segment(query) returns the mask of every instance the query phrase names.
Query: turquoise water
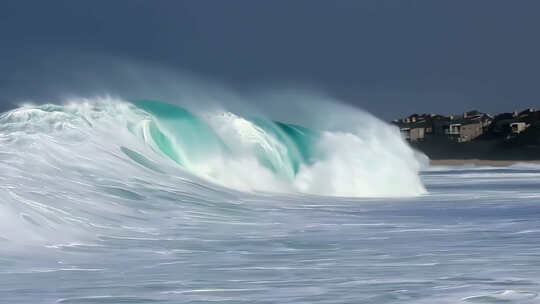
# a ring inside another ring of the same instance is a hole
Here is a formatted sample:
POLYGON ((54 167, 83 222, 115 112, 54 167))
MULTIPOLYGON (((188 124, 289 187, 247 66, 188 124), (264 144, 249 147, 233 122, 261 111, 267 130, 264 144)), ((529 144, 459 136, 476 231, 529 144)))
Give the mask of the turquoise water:
POLYGON ((175 161, 184 166, 189 167, 190 163, 203 161, 212 155, 221 153, 224 148, 223 144, 211 128, 198 118, 187 110, 177 106, 161 102, 146 100, 133 102, 137 107, 144 110, 155 118, 150 125, 150 133, 159 151, 163 153, 175 161))
MULTIPOLYGON (((153 119, 150 123, 150 131, 151 139, 157 148, 157 150, 188 169, 192 169, 192 164, 203 162, 217 155, 227 155, 231 153, 231 149, 208 124, 187 110, 181 107, 162 102, 147 100, 133 102, 137 107, 152 115, 153 119)), ((277 141, 284 149, 279 151, 266 149, 263 142, 254 142, 252 154, 256 155, 261 165, 269 169, 278 176, 288 180, 292 180, 302 164, 310 164, 320 153, 316 152, 316 142, 319 136, 318 132, 299 126, 271 120, 258 118, 253 118, 251 122, 254 127, 258 127, 264 135, 277 141)))

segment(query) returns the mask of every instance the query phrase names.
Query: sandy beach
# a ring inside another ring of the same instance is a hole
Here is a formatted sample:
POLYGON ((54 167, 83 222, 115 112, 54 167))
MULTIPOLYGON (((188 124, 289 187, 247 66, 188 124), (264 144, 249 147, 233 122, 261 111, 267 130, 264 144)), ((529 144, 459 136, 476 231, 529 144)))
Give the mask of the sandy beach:
POLYGON ((470 164, 480 166, 507 166, 519 163, 527 163, 540 164, 540 160, 493 160, 471 159, 437 159, 435 160, 430 160, 430 165, 435 166, 453 165, 457 166, 470 164))

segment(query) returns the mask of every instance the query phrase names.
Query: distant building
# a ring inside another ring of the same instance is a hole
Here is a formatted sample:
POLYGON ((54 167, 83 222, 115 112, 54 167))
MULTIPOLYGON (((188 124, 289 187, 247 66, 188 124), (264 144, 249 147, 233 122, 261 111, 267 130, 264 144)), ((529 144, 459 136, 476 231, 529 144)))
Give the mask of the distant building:
POLYGON ((481 121, 464 120, 458 123, 454 123, 450 124, 447 130, 447 134, 450 138, 459 142, 465 142, 470 141, 474 139, 483 134, 483 129, 481 121))
POLYGON ((410 142, 420 141, 424 140, 425 134, 431 132, 432 128, 431 128, 426 120, 426 115, 414 114, 410 116, 399 120, 393 121, 393 124, 397 125, 403 138, 410 142))
POLYGON ((540 111, 533 108, 529 108, 519 112, 515 111, 512 113, 500 113, 494 117, 488 114, 475 110, 469 111, 459 115, 450 115, 446 116, 438 114, 415 114, 392 122, 397 125, 403 137, 410 142, 414 142, 438 138, 440 139, 445 137, 458 142, 468 142, 481 137, 487 141, 492 140, 503 139, 507 140, 516 137, 526 136, 520 134, 529 128, 536 130, 540 128, 540 111))
POLYGON ((492 121, 492 117, 487 114, 475 110, 464 113, 462 116, 457 117, 453 115, 450 116, 450 121, 448 125, 444 127, 445 129, 445 133, 450 138, 459 142, 465 142, 470 141, 480 136, 485 132, 492 121))
POLYGON ((527 123, 523 122, 515 122, 510 124, 512 134, 518 134, 522 132, 530 126, 527 123))
POLYGON ((451 124, 448 126, 446 134, 447 134, 451 136, 459 136, 461 131, 461 128, 462 124, 460 123, 453 123, 455 124, 451 124))
POLYGON ((430 121, 431 131, 430 133, 434 135, 445 135, 445 131, 448 126, 449 126, 450 122, 450 117, 445 116, 437 114, 431 114, 430 121))
POLYGON ((540 119, 540 111, 535 110, 534 108, 530 108, 523 111, 519 113, 517 117, 515 122, 524 122, 530 125, 537 123, 540 119))
POLYGON ((425 134, 425 128, 423 127, 411 127, 413 128, 403 127, 405 128, 400 128, 400 134, 401 132, 403 138, 407 140, 412 142, 415 141, 419 141, 424 140, 425 134))
POLYGON ((510 124, 518 121, 517 120, 518 113, 515 111, 512 113, 501 113, 496 115, 493 120, 489 128, 489 131, 492 136, 499 137, 503 137, 508 135, 511 131, 510 124))
POLYGON ((490 129, 491 134, 497 136, 504 137, 507 139, 517 136, 531 126, 537 125, 540 121, 540 112, 532 108, 524 110, 520 112, 514 111, 514 113, 503 113, 499 114, 495 117, 490 129))

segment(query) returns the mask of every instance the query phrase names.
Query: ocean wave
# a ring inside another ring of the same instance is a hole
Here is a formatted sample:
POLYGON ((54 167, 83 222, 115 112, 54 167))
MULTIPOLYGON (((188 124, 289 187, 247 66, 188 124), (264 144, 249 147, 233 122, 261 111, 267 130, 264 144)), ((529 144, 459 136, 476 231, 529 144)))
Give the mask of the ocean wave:
POLYGON ((362 128, 336 131, 303 127, 293 123, 285 123, 258 116, 245 117, 226 111, 191 112, 177 105, 147 100, 130 102, 117 98, 74 99, 63 105, 24 106, 0 115, 0 192, 3 202, 0 206, 0 239, 53 244, 69 243, 72 239, 83 241, 89 230, 92 235, 111 235, 102 231, 119 230, 117 236, 130 231, 126 226, 136 227, 149 233, 156 228, 146 224, 152 210, 165 210, 177 202, 214 205, 216 201, 233 200, 241 193, 289 193, 357 197, 388 197, 421 195, 426 192, 418 173, 422 166, 422 158, 401 139, 398 130, 366 114, 359 118, 364 120, 362 128))

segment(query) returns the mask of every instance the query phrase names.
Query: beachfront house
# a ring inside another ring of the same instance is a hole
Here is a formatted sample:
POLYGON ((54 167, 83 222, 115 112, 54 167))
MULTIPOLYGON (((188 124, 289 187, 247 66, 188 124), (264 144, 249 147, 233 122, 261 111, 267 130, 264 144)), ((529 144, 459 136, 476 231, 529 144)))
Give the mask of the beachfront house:
POLYGON ((460 120, 450 124, 447 129, 446 133, 450 139, 455 140, 459 142, 465 142, 470 141, 474 139, 483 134, 483 125, 481 121, 473 120, 460 120))
POLYGON ((411 116, 398 120, 391 122, 398 127, 403 138, 408 141, 413 142, 420 141, 424 140, 426 133, 430 133, 432 129, 429 124, 426 120, 426 115, 413 114, 411 116))
POLYGON ((451 139, 460 142, 467 142, 472 140, 482 135, 486 130, 492 121, 491 116, 480 112, 475 110, 464 113, 462 116, 457 117, 453 116, 454 115, 450 116, 450 121, 447 127, 445 127, 445 134, 451 139))
POLYGON ((529 126, 527 123, 523 122, 514 122, 510 124, 511 132, 516 135, 519 134, 529 127, 529 126))
POLYGON ((404 127, 400 128, 400 132, 402 135, 402 137, 408 141, 414 142, 415 141, 420 141, 424 139, 425 135, 425 129, 426 128, 417 126, 415 127, 404 127))
POLYGON ((395 120, 393 123, 398 126, 403 137, 410 142, 421 141, 428 137, 445 136, 453 140, 460 142, 468 142, 482 135, 491 123, 493 118, 487 114, 474 110, 458 116, 453 115, 447 116, 436 114, 423 114, 421 115, 415 114, 399 120, 395 120))

